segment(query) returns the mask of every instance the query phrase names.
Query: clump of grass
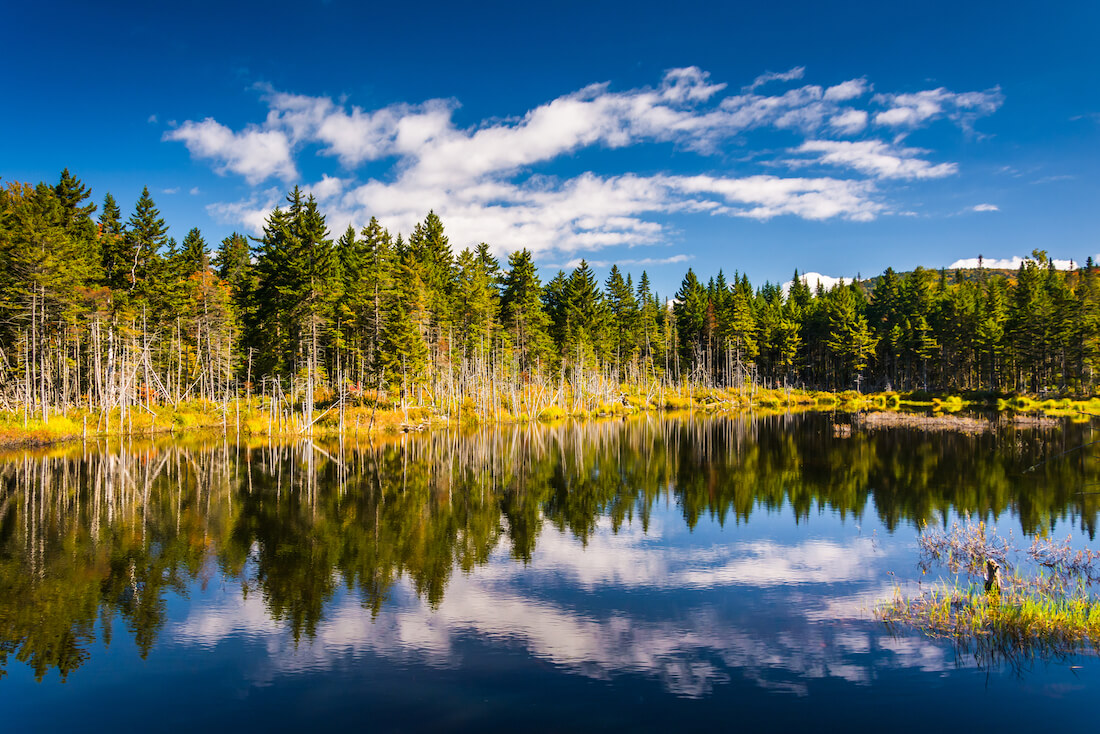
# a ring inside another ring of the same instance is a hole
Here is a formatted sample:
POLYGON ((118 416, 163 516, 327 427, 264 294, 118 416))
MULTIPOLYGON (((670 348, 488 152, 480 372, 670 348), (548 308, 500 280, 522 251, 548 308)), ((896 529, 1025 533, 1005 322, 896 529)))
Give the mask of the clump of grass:
POLYGON ((944 567, 955 576, 953 581, 940 580, 915 597, 905 596, 897 586, 893 599, 879 606, 875 614, 890 625, 914 628, 934 637, 951 639, 961 651, 974 654, 979 664, 992 666, 1004 662, 1018 665, 1029 660, 1059 658, 1082 652, 1100 653, 1100 600, 1091 591, 1100 579, 1100 552, 1072 549, 1070 537, 1061 543, 1037 537, 1027 549, 1015 547, 1010 536, 1006 539, 987 529, 984 523, 966 523, 944 532, 924 532, 919 541, 921 555, 919 565, 923 574, 935 567, 944 567))
POLYGON ((556 406, 548 406, 541 411, 538 416, 538 420, 545 422, 552 422, 566 419, 568 415, 564 410, 556 406))

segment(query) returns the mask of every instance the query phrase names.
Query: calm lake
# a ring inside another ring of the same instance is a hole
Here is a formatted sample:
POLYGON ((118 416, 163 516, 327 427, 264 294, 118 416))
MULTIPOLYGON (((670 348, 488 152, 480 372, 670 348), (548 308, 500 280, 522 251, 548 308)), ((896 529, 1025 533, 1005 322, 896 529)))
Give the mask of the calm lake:
POLYGON ((463 434, 441 431, 382 442, 237 443, 219 436, 17 452, 0 457, 0 708, 5 730, 323 729, 334 725, 377 730, 664 730, 706 725, 755 730, 809 725, 831 731, 956 729, 1092 728, 1100 685, 1100 660, 1090 656, 992 661, 913 631, 889 629, 873 612, 899 585, 916 590, 918 528, 950 524, 963 515, 985 520, 1025 544, 1037 533, 1095 548, 1100 479, 1095 447, 1069 451, 1094 439, 1088 424, 1039 429, 1002 426, 978 435, 890 429, 835 431, 849 416, 810 414, 759 418, 646 419, 554 427, 503 428, 463 434))

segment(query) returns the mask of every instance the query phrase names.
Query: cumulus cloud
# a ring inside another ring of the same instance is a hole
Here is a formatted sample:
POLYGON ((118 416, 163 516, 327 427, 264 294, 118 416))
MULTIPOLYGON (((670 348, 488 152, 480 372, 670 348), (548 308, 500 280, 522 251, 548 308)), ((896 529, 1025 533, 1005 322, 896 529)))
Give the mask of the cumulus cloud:
POLYGON ((215 160, 215 169, 220 173, 235 173, 243 176, 251 184, 256 184, 274 175, 286 181, 293 180, 298 174, 291 157, 290 140, 282 130, 260 128, 253 126, 236 133, 209 117, 200 122, 187 121, 177 128, 164 133, 163 140, 183 142, 194 157, 215 160))
POLYGON ((805 142, 793 152, 800 153, 818 154, 820 162, 830 165, 849 167, 876 178, 921 179, 939 178, 955 174, 958 166, 953 163, 934 164, 914 156, 927 151, 913 148, 896 148, 879 140, 870 140, 854 142, 844 141, 810 140, 805 142))
POLYGON ((348 181, 344 179, 323 174, 321 180, 315 183, 303 187, 304 192, 308 195, 313 195, 319 202, 325 202, 333 199, 343 192, 348 181))
MULTIPOLYGON (((267 110, 265 117, 236 131, 211 118, 186 122, 164 133, 163 140, 183 143, 194 159, 208 161, 217 173, 239 175, 254 186, 274 178, 288 185, 300 179, 295 157, 306 153, 332 159, 340 168, 303 187, 323 202, 332 231, 377 217, 392 231, 409 232, 430 208, 442 217, 457 248, 485 240, 501 253, 522 247, 570 255, 609 246, 667 243, 670 235, 662 216, 674 213, 692 213, 766 220, 780 216, 867 221, 889 211, 878 185, 892 179, 931 179, 955 173, 955 163, 932 163, 922 151, 876 140, 849 142, 829 139, 867 131, 872 113, 853 104, 872 89, 867 79, 853 79, 827 87, 807 83, 760 94, 761 86, 802 80, 805 68, 765 73, 738 94, 697 66, 667 70, 655 86, 616 90, 608 83, 593 84, 550 100, 514 117, 461 127, 455 123, 456 99, 438 99, 367 109, 329 98, 287 93, 263 85, 257 88, 267 110), (614 149, 671 142, 677 155, 711 156, 743 142, 761 128, 802 139, 798 160, 752 158, 737 170, 712 170, 698 176, 583 172, 560 178, 540 174, 539 167, 592 148, 614 149), (840 167, 851 177, 776 175, 776 166, 801 169, 811 162, 840 167), (357 174, 363 165, 381 161, 382 168, 365 179, 357 174)), ((873 116, 878 125, 912 127, 935 118, 985 114, 999 106, 999 91, 957 94, 941 89, 909 95, 876 95, 874 103, 887 108, 873 116), (906 120, 887 124, 891 116, 907 115, 906 120)), ((264 219, 257 209, 279 199, 262 190, 239 202, 213 204, 211 214, 258 231, 264 219)))
POLYGON ((999 207, 997 205, 986 203, 971 206, 971 210, 975 212, 995 212, 999 211, 999 207))

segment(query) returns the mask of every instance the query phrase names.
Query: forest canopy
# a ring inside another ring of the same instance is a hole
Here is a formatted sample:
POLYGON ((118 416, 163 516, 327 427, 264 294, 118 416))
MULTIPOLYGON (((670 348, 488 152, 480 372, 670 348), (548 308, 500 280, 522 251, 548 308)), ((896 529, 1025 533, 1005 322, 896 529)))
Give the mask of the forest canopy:
POLYGON ((615 383, 697 384, 702 386, 795 385, 824 389, 920 389, 1093 392, 1100 353, 1100 283, 1092 260, 1072 271, 1061 270, 1039 249, 1014 272, 986 270, 894 272, 811 291, 795 270, 789 290, 772 283, 754 285, 736 267, 703 278, 690 269, 671 298, 653 292, 647 273, 625 274, 614 265, 602 284, 584 260, 570 272, 539 273, 529 250, 514 251, 502 262, 486 242, 454 252, 441 219, 431 210, 412 232, 393 234, 374 218, 361 228, 332 234, 316 201, 296 187, 268 216, 259 238, 236 233, 211 244, 196 227, 176 242, 146 188, 127 218, 109 192, 97 206, 88 187, 66 169, 55 184, 8 183, 0 192, 0 405, 9 411, 28 405, 44 414, 74 406, 113 406, 126 391, 164 402, 242 394, 259 384, 298 385, 310 405, 317 391, 383 385, 407 395, 489 374, 496 380, 522 385, 544 375, 596 373, 615 383))

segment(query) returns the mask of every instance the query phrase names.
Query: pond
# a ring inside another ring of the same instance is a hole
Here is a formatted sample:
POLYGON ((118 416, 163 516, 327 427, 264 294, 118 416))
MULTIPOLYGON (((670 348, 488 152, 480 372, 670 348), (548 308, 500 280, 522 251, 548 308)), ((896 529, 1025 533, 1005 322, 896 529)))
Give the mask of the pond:
POLYGON ((242 443, 219 436, 21 451, 0 458, 0 701, 6 730, 232 727, 279 730, 339 726, 401 731, 488 728, 537 730, 666 729, 702 724, 753 729, 802 725, 851 730, 923 730, 943 723, 989 729, 1092 723, 1100 673, 1096 657, 987 660, 915 631, 889 628, 875 617, 876 606, 919 581, 918 531, 969 515, 1023 541, 1039 533, 1096 549, 1099 470, 1088 424, 1024 428, 1002 424, 975 435, 898 428, 837 430, 849 416, 806 414, 618 421, 429 433, 373 442, 242 443))

